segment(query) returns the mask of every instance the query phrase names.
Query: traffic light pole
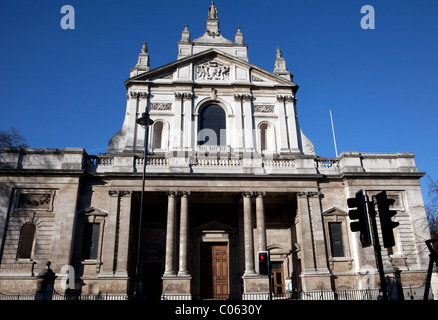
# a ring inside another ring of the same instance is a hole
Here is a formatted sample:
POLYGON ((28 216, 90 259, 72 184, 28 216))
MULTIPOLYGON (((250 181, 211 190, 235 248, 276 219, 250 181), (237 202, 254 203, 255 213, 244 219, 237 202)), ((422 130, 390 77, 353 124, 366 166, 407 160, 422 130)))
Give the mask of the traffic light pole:
POLYGON ((376 212, 374 206, 374 202, 369 200, 367 195, 368 211, 371 222, 372 235, 373 239, 375 256, 378 269, 379 273, 380 283, 383 299, 384 300, 388 300, 388 296, 386 286, 386 282, 384 273, 382 257, 381 252, 381 247, 378 235, 376 219, 376 212))

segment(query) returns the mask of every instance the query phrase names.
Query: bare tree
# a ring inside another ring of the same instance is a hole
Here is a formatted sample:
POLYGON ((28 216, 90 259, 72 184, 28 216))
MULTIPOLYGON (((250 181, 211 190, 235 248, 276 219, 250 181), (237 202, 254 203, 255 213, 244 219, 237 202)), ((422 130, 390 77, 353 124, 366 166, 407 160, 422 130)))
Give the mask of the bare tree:
POLYGON ((24 138, 16 128, 12 127, 8 130, 0 130, 0 149, 7 148, 26 148, 28 147, 26 139, 24 138))

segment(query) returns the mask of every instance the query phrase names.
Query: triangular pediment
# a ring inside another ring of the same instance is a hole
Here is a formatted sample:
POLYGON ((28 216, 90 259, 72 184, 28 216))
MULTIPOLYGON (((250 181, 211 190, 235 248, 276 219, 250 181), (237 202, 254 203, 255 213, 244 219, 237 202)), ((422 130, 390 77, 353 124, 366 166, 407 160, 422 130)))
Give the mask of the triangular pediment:
POLYGON ((107 216, 108 214, 109 213, 104 210, 96 207, 91 207, 84 209, 80 211, 79 210, 79 214, 81 214, 87 216, 92 216, 90 215, 99 216, 107 216))
POLYGON ((334 215, 341 216, 345 216, 349 214, 345 211, 336 207, 330 207, 322 212, 322 215, 325 216, 330 216, 334 215))
POLYGON ((243 60, 216 49, 209 49, 151 70, 130 78, 125 82, 126 86, 130 83, 141 82, 168 83, 189 82, 205 84, 211 82, 217 82, 233 84, 250 84, 256 86, 261 85, 298 87, 295 83, 243 60))

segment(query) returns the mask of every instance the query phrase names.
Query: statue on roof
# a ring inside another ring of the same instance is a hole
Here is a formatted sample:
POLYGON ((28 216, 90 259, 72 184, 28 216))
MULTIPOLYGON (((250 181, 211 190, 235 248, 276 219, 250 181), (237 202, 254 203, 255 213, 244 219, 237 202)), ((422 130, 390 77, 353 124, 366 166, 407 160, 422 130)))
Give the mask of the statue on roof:
POLYGON ((216 19, 218 18, 218 14, 217 7, 215 6, 213 1, 212 0, 211 5, 208 10, 208 18, 211 19, 216 19))
POLYGON ((141 50, 141 53, 148 53, 147 42, 144 42, 141 50))

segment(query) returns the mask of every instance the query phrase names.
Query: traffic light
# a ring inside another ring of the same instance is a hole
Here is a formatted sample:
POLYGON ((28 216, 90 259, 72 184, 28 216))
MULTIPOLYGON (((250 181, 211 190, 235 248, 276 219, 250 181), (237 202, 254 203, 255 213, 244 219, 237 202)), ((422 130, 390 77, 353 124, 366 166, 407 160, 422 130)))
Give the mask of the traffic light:
POLYGON ((357 208, 349 211, 348 213, 351 220, 357 220, 359 221, 354 221, 350 223, 350 228, 352 232, 360 232, 360 240, 363 248, 371 246, 371 239, 368 220, 366 204, 364 195, 362 190, 358 190, 360 191, 356 192, 355 198, 347 198, 347 204, 349 208, 357 208))
POLYGON ((396 201, 393 199, 388 199, 387 196, 386 191, 383 191, 376 195, 376 199, 378 208, 381 227, 383 242, 385 248, 393 247, 395 244, 393 229, 399 225, 399 222, 392 221, 392 217, 396 215, 397 211, 393 210, 389 210, 389 207, 396 201))
POLYGON ((270 267, 270 263, 269 252, 267 251, 262 251, 258 252, 258 261, 259 271, 259 275, 269 275, 270 267))

